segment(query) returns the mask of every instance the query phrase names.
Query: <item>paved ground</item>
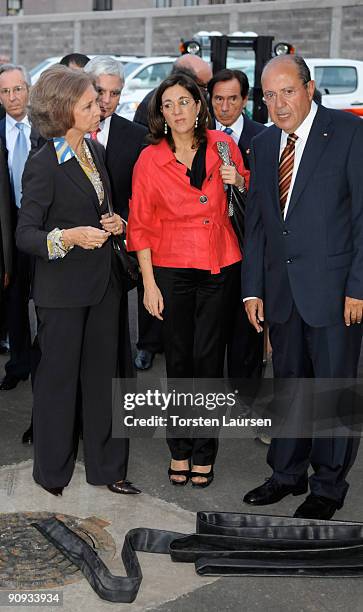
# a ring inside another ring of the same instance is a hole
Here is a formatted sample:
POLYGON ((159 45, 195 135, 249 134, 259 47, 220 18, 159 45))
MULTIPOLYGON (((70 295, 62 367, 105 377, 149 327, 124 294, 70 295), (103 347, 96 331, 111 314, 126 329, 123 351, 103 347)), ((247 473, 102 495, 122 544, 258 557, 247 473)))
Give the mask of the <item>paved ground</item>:
MULTIPOLYGON (((265 462, 266 448, 252 439, 221 441, 217 462, 215 481, 208 489, 197 491, 188 486, 184 488, 171 487, 167 478, 168 452, 163 440, 133 440, 131 446, 129 477, 142 488, 144 494, 134 498, 113 495, 105 489, 85 484, 82 462, 77 465, 74 478, 61 499, 46 494, 31 479, 32 447, 22 447, 21 434, 28 424, 31 406, 31 392, 29 383, 22 383, 13 391, 0 393, 0 489, 0 512, 45 510, 71 514, 81 517, 97 516, 110 524, 106 528, 115 540, 118 549, 110 567, 114 573, 120 573, 119 553, 124 534, 130 527, 151 526, 185 532, 193 531, 196 510, 251 511, 241 502, 242 494, 269 475, 265 462)), ((77 583, 63 587, 63 611, 78 612, 87 608, 93 612, 108 610, 149 610, 160 612, 210 612, 214 611, 283 612, 357 612, 362 610, 363 580, 288 578, 221 578, 213 580, 196 576, 192 565, 172 563, 165 555, 139 555, 144 577, 139 596, 134 604, 111 604, 99 600, 82 576, 77 583)), ((336 514, 336 518, 363 521, 363 455, 361 450, 349 478, 351 486, 344 508, 336 514)), ((265 513, 291 516, 301 499, 290 496, 275 506, 262 509, 265 513)), ((164 367, 162 357, 157 355, 153 371, 161 375, 164 367)), ((3 607, 9 611, 19 607, 3 607)), ((131 328, 135 337, 135 323, 131 328)), ((58 609, 47 607, 48 612, 58 609)), ((0 369, 5 359, 1 359, 0 369)))

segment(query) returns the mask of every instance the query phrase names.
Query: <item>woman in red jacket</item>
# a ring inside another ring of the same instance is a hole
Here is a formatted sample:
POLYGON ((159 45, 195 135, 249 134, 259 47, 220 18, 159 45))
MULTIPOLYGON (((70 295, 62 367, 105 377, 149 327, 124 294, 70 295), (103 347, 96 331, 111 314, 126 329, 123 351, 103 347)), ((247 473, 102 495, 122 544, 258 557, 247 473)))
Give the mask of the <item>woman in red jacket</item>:
MULTIPOLYGON (((226 193, 223 184, 233 184, 243 190, 248 179, 238 147, 227 134, 206 129, 209 118, 206 102, 197 84, 188 75, 177 73, 166 79, 158 88, 151 103, 149 123, 152 144, 142 152, 134 169, 127 240, 129 250, 136 251, 143 277, 145 309, 163 322, 167 378, 223 378, 226 326, 230 291, 239 268, 241 253, 228 215, 226 193), (218 155, 217 141, 228 141, 234 166, 223 166, 218 155)), ((213 480, 213 467, 218 443, 217 439, 183 438, 167 438, 172 457, 168 476, 173 484, 185 485, 191 477, 193 486, 206 487, 213 480)))

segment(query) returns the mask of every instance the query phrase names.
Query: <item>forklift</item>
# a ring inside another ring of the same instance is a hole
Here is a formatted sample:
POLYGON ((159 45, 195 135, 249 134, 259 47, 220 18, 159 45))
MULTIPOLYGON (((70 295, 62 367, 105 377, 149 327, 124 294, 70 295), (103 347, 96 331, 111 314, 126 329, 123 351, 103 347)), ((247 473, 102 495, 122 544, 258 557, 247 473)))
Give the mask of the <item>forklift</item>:
POLYGON ((246 110, 247 114, 254 120, 263 123, 268 122, 268 112, 262 98, 261 77, 263 68, 267 61, 276 55, 291 54, 295 52, 293 46, 285 42, 279 42, 273 46, 274 36, 259 36, 253 33, 248 33, 244 35, 216 35, 200 32, 187 41, 181 40, 179 48, 181 54, 189 53, 198 55, 203 59, 211 63, 213 74, 224 68, 239 69, 246 73, 250 84, 249 100, 246 110))

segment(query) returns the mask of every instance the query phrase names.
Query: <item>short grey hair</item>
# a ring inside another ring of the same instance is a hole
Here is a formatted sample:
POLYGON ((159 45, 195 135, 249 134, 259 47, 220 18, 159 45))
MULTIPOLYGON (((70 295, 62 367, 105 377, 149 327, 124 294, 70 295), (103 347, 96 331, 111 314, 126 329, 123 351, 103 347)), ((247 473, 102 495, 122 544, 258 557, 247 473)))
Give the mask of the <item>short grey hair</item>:
POLYGON ((109 56, 101 56, 103 55, 92 58, 85 66, 84 69, 85 72, 90 74, 94 77, 98 77, 104 75, 119 76, 123 84, 124 82, 124 74, 123 67, 121 62, 116 60, 109 56))
POLYGON ((9 63, 0 65, 0 76, 4 73, 16 70, 22 72, 24 80, 28 85, 28 86, 31 85, 29 74, 27 70, 23 65, 19 65, 9 63))

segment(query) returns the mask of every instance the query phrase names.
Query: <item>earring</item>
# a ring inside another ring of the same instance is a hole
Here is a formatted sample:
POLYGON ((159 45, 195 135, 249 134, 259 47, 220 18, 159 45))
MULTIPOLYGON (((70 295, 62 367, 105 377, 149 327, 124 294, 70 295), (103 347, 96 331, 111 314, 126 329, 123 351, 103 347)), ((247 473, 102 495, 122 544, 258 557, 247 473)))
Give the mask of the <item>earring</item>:
POLYGON ((168 131, 168 125, 166 121, 165 120, 164 127, 164 134, 167 135, 168 131))
POLYGON ((195 128, 199 127, 198 126, 198 116, 197 114, 195 121, 195 128))

